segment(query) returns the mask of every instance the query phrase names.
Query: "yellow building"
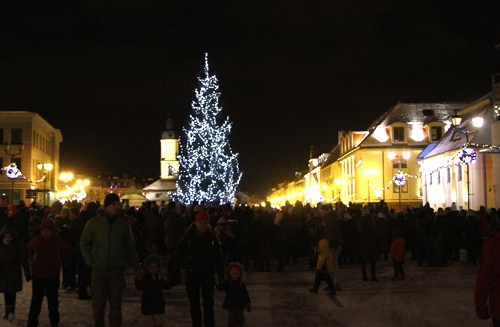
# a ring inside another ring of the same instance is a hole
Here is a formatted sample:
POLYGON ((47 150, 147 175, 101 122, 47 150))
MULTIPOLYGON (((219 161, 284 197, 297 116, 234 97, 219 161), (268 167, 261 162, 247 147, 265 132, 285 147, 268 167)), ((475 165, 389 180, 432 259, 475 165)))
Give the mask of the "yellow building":
POLYGON ((451 120, 456 110, 466 107, 468 103, 398 103, 381 116, 365 131, 340 131, 337 144, 330 153, 309 160, 308 170, 298 175, 292 183, 284 182, 270 192, 267 199, 275 206, 283 205, 287 199, 292 203, 294 199, 313 204, 320 202, 335 202, 340 199, 343 203, 350 203, 360 204, 370 202, 378 202, 383 199, 394 209, 408 205, 416 206, 422 204, 423 190, 420 174, 420 166, 417 160, 419 155, 430 143, 439 141, 452 124, 451 120), (301 193, 302 197, 291 197, 301 193))
MULTIPOLYGON (((60 144, 63 139, 60 130, 53 127, 44 119, 36 113, 24 111, 0 111, 0 142, 3 146, 0 152, 0 164, 1 168, 12 167, 12 162, 22 175, 12 178, 7 177, 9 169, 2 169, 0 179, 0 194, 16 205, 21 200, 26 200, 27 190, 36 190, 36 200, 41 203, 50 205, 54 199, 54 193, 57 187, 57 179, 59 175, 60 144)), ((30 198, 27 203, 31 202, 30 198)))

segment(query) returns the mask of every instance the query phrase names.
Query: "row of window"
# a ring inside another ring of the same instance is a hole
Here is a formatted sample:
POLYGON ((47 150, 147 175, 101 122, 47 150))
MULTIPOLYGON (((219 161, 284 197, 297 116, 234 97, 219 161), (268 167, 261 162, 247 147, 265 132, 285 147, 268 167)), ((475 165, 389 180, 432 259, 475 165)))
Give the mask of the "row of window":
POLYGON ((36 131, 33 131, 33 147, 34 147, 40 150, 50 156, 51 156, 51 151, 50 140, 44 137, 36 131))
MULTIPOLYGON (((22 140, 22 129, 20 128, 12 128, 11 131, 11 137, 10 144, 19 144, 23 143, 22 140)), ((3 144, 6 142, 8 142, 4 136, 4 130, 2 129, 0 129, 0 143, 3 144)))
MULTIPOLYGON (((462 181, 463 175, 462 167, 458 164, 457 165, 457 170, 456 168, 457 176, 457 181, 462 181)), ((451 171, 451 167, 446 168, 446 183, 451 183, 451 177, 452 173, 451 171)), ((436 172, 436 182, 439 186, 441 183, 441 171, 436 172)), ((432 174, 429 174, 429 185, 432 185, 434 181, 434 173, 430 173, 432 174)))
MULTIPOLYGON (((47 139, 40 134, 36 131, 33 131, 33 137, 32 146, 42 151, 50 156, 51 154, 51 140, 47 139)), ((22 132, 22 128, 12 128, 10 131, 11 138, 10 139, 10 144, 14 145, 23 143, 22 132)), ((4 130, 0 128, 0 144, 5 144, 3 143, 8 142, 4 136, 4 130)))
MULTIPOLYGON (((406 143, 408 142, 407 137, 406 127, 393 127, 393 142, 396 143, 406 143)), ((440 141, 443 135, 443 128, 440 126, 431 126, 430 129, 430 141, 432 142, 440 141)))

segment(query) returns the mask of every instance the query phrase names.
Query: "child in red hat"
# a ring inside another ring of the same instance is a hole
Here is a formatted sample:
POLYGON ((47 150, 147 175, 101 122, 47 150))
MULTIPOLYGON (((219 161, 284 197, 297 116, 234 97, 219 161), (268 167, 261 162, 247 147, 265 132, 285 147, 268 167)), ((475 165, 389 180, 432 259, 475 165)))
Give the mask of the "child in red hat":
POLYGON ((230 263, 226 268, 226 279, 217 285, 217 290, 226 292, 223 304, 224 309, 228 310, 228 327, 243 327, 245 319, 244 320, 243 310, 246 309, 249 313, 251 309, 251 301, 245 284, 242 280, 244 276, 244 267, 238 263, 230 263))

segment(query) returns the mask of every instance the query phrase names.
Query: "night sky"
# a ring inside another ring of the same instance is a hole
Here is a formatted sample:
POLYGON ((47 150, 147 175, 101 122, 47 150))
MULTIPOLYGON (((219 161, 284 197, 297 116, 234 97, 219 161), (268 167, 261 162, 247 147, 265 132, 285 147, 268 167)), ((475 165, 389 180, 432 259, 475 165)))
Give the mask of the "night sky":
POLYGON ((203 76, 204 52, 209 52, 210 70, 219 80, 223 117, 228 116, 233 125, 230 140, 233 151, 238 153, 242 173, 241 190, 265 195, 268 189, 306 168, 311 144, 316 155, 328 151, 337 143, 337 130, 366 130, 373 121, 398 102, 440 102, 473 101, 491 91, 491 74, 500 72, 500 51, 494 48, 500 41, 500 1, 443 1, 433 0, 411 1, 325 0, 235 1, 227 0, 69 1, 1 1, 0 8, 0 110, 23 110, 37 112, 51 124, 62 131, 61 168, 86 173, 114 171, 158 178, 160 171, 160 137, 170 113, 178 133, 188 122, 198 76, 203 76))

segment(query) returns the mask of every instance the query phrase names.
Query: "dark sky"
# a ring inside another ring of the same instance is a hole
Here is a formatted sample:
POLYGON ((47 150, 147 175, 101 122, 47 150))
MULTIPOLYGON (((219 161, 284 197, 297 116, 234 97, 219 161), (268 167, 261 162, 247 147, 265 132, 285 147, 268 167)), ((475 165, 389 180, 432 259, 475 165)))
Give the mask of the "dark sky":
POLYGON ((475 0, 447 1, 430 0, 414 1, 323 0, 237 1, 233 0, 63 1, 21 1, 3 1, 0 5, 0 110, 23 110, 37 112, 51 124, 62 131, 61 168, 80 172, 118 171, 159 178, 160 139, 167 117, 171 115, 178 131, 188 122, 198 77, 203 74, 203 52, 209 52, 210 70, 219 79, 223 112, 233 123, 230 141, 234 152, 239 153, 240 168, 244 172, 240 189, 265 195, 267 190, 306 167, 311 144, 317 154, 330 150, 337 143, 337 130, 366 130, 374 120, 398 102, 440 102, 473 101, 491 91, 491 74, 500 72, 500 52, 493 47, 500 42, 500 2, 475 0))

